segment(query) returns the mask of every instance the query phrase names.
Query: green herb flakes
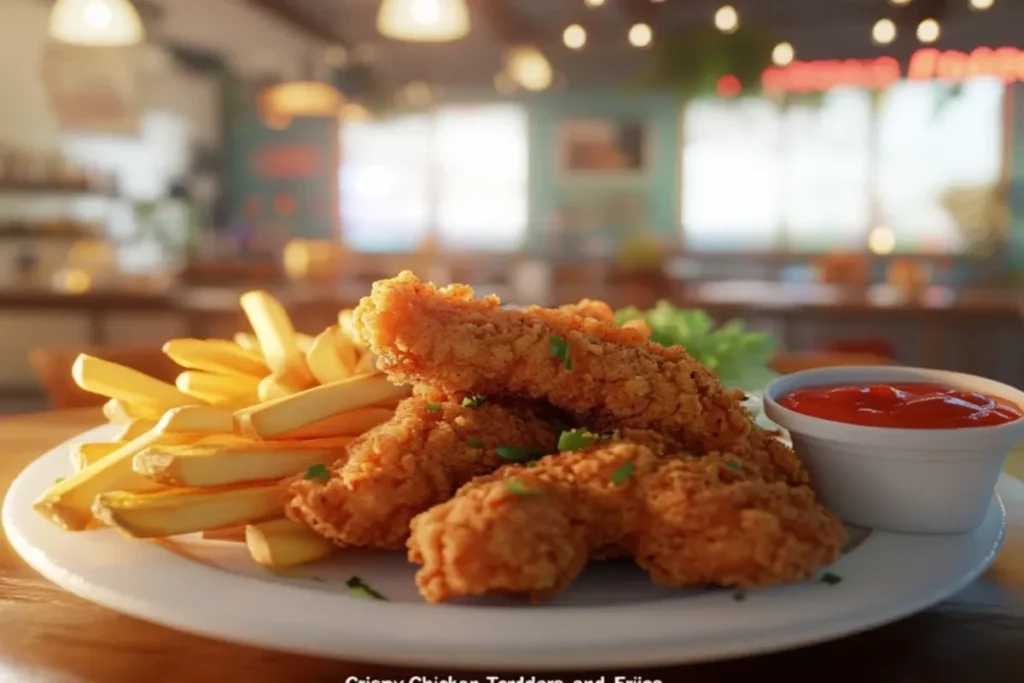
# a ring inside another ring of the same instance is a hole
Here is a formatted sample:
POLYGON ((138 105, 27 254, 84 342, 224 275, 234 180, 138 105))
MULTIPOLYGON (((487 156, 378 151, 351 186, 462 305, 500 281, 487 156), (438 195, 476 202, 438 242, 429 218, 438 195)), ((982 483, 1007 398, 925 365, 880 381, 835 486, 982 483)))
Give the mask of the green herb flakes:
POLYGON ((477 438, 473 438, 467 442, 467 446, 471 448, 482 448, 484 444, 483 443, 482 439, 477 438))
POLYGON ((738 463, 734 461, 726 461, 726 467, 731 470, 736 471, 742 471, 742 466, 738 463))
POLYGON ((515 446, 503 446, 495 449, 499 457, 512 462, 524 462, 534 460, 545 455, 544 450, 519 447, 515 446))
POLYGON ((373 589, 358 577, 354 576, 347 580, 346 584, 352 596, 366 599, 383 600, 388 600, 383 595, 373 589))
POLYGON ((325 482, 329 480, 331 475, 328 467, 324 464, 317 464, 308 468, 304 476, 304 479, 325 482))
POLYGON ((626 461, 612 473, 611 478, 612 482, 617 485, 621 485, 627 481, 635 472, 635 467, 633 461, 626 461))
POLYGON ((564 339, 555 335, 550 335, 550 345, 552 357, 560 361, 564 364, 565 369, 572 370, 572 362, 570 352, 570 348, 568 342, 564 339))
POLYGON ((558 443, 558 448, 559 452, 579 451, 588 448, 600 438, 583 427, 561 433, 558 443))
POLYGON ((463 399, 462 403, 462 407, 477 408, 483 405, 487 400, 485 396, 479 395, 475 395, 473 396, 469 396, 463 399))
POLYGON ((435 403, 429 403, 427 406, 427 411, 432 413, 440 411, 442 407, 441 404, 435 403))
POLYGON ((505 482, 506 489, 511 493, 518 496, 522 496, 526 497, 543 495, 543 492, 527 487, 523 483, 516 479, 510 479, 505 482))
POLYGON ((830 572, 827 572, 821 576, 821 581, 829 585, 836 585, 842 581, 842 577, 830 572))

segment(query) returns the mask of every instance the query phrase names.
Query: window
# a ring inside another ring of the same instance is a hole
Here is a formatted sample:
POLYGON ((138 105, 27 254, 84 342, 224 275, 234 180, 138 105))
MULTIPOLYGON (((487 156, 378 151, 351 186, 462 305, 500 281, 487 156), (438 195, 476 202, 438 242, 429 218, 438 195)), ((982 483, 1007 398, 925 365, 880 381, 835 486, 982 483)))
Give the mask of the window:
POLYGON ((365 251, 414 251, 432 231, 440 244, 444 248, 500 251, 519 249, 527 233, 527 127, 524 109, 514 105, 445 106, 433 114, 410 116, 388 121, 343 125, 341 137, 342 149, 341 188, 342 224, 346 240, 353 249, 365 251))
POLYGON ((784 108, 760 99, 698 101, 688 105, 684 119, 682 223, 685 242, 693 250, 764 251, 774 249, 809 252, 864 248, 872 227, 886 225, 895 233, 897 250, 954 253, 963 250, 969 218, 953 198, 966 196, 991 203, 1002 168, 1002 82, 977 78, 956 89, 939 82, 901 82, 880 96, 859 89, 840 89, 824 94, 818 102, 795 102, 784 108))

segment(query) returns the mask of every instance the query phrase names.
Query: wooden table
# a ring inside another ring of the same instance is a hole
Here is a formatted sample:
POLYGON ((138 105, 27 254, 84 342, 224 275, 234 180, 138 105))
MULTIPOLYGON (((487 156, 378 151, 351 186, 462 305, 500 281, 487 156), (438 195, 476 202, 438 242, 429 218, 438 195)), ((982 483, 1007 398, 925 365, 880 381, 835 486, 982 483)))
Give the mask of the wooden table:
MULTIPOLYGON (((486 676, 500 673, 410 670, 316 659, 227 644, 177 632, 119 615, 77 598, 50 584, 26 566, 0 535, 0 682, 198 683, 234 680, 255 683, 274 681, 338 682, 372 679, 408 680, 414 674, 486 681, 486 676)), ((1015 483, 1006 502, 1011 523, 1006 545, 990 572, 950 601, 918 615, 868 633, 795 651, 729 662, 663 669, 550 674, 545 678, 570 682, 582 679, 614 681, 613 674, 640 676, 646 680, 701 682, 759 681, 769 674, 791 683, 902 681, 918 683, 937 681, 981 683, 1024 680, 1024 484, 1015 483)), ((0 419, 0 492, 4 492, 20 470, 49 447, 101 421, 98 411, 89 410, 0 419)), ((515 675, 545 677, 524 661, 524 670, 515 675)))

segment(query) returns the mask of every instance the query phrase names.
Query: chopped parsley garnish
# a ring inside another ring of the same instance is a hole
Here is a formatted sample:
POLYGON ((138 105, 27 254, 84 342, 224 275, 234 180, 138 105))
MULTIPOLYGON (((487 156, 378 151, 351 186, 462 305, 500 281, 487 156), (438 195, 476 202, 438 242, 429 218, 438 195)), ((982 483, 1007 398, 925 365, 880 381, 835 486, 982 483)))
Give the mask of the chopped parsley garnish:
POLYGON ((746 598, 746 593, 740 590, 733 591, 732 597, 734 601, 744 601, 746 598))
POLYGON ((487 400, 485 396, 479 395, 472 395, 464 398, 462 402, 463 407, 477 408, 484 404, 487 400))
POLYGON ((483 441, 478 438, 474 438, 467 441, 467 446, 474 448, 479 448, 483 447, 483 441))
POLYGON ((66 479, 63 477, 58 477, 60 478, 56 478, 54 482, 56 484, 58 484, 64 481, 66 479))
POLYGON ((317 464, 308 468, 304 476, 305 479, 310 480, 315 480, 325 482, 330 479, 330 472, 328 468, 325 464, 317 464))
POLYGON ((523 462, 533 460, 541 457, 546 454, 543 450, 513 446, 504 446, 496 448, 496 453, 502 458, 514 462, 523 462))
POLYGON ((612 473, 611 480, 617 485, 621 485, 627 481, 635 472, 635 468, 632 461, 626 461, 612 473))
POLYGON ((622 437, 619 429, 615 429, 614 431, 608 434, 601 437, 609 440, 618 440, 622 437))
POLYGON ((529 468, 534 468, 538 466, 539 466, 539 462, 536 460, 532 460, 525 466, 529 468))
POLYGON ((590 446, 600 438, 583 427, 561 433, 558 443, 559 452, 577 451, 582 450, 590 446))
POLYGON ((565 369, 572 370, 572 362, 570 354, 570 348, 568 342, 564 339, 555 335, 550 335, 550 341, 551 355, 556 359, 563 362, 565 369))
POLYGON ((441 410, 441 404, 435 403, 429 403, 427 406, 427 411, 432 413, 437 412, 441 410))
POLYGON ((728 469, 736 471, 742 471, 741 465, 734 461, 726 461, 726 465, 728 469))
POLYGON ((358 577, 353 575, 346 583, 351 594, 355 597, 365 598, 379 600, 388 600, 383 595, 373 589, 358 577))
POLYGON ((821 581, 829 585, 836 585, 842 581, 842 577, 830 572, 827 572, 821 576, 821 581))
POLYGON ((538 496, 543 495, 544 492, 529 488, 517 479, 510 479, 505 482, 506 489, 511 493, 518 496, 538 496))

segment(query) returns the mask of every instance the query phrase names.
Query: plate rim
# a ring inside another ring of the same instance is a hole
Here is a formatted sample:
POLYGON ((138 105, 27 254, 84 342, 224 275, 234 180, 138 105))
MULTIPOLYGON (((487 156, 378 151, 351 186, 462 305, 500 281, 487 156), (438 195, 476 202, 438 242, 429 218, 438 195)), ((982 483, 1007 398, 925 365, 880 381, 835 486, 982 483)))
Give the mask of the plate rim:
MULTIPOLYGON (((207 600, 198 600, 208 609, 188 611, 193 600, 160 599, 168 585, 182 585, 184 593, 220 591, 226 594, 219 607, 252 601, 252 590, 266 594, 259 602, 289 607, 295 613, 297 605, 323 612, 325 593, 248 577, 186 559, 156 545, 126 540, 109 531, 97 532, 126 552, 135 563, 151 564, 168 574, 159 577, 162 591, 152 586, 140 596, 137 575, 134 585, 116 590, 67 563, 53 557, 60 549, 37 547, 24 525, 35 513, 23 502, 38 495, 37 478, 60 474, 60 457, 68 469, 67 445, 104 434, 111 426, 105 425, 74 436, 32 461, 12 483, 3 503, 3 525, 12 546, 34 569, 61 588, 109 609, 184 632, 276 650, 355 661, 414 666, 458 666, 510 670, 524 666, 554 670, 606 667, 669 665, 743 657, 828 641, 881 626, 927 608, 951 596, 976 579, 994 561, 1005 538, 1006 512, 998 493, 994 496, 984 523, 971 535, 946 539, 948 544, 985 535, 984 552, 972 557, 967 568, 930 589, 880 608, 872 607, 846 611, 840 619, 828 614, 792 625, 709 642, 707 634, 690 639, 684 648, 677 635, 657 631, 629 642, 600 642, 566 633, 558 622, 643 616, 643 623, 662 627, 679 620, 675 606, 701 598, 681 598, 652 603, 519 609, 497 607, 439 606, 363 601, 339 595, 352 624, 342 645, 330 638, 311 642, 297 641, 287 628, 267 629, 286 615, 254 625, 255 613, 218 610, 211 620, 207 600), (514 644, 496 639, 488 648, 475 649, 435 624, 409 631, 411 621, 444 621, 477 638, 477 646, 488 642, 478 637, 492 631, 496 637, 503 628, 480 628, 480 622, 497 614, 514 627, 528 626, 534 640, 514 644), (387 624, 404 623, 406 631, 398 635, 387 624), (372 625, 371 634, 351 634, 353 628, 362 630, 372 625), (562 636, 563 640, 543 638, 545 632, 562 636), (447 639, 438 640, 439 632, 449 633, 447 639)), ((938 538, 874 532, 859 549, 889 539, 901 546, 907 539, 938 538)), ((729 608, 709 603, 713 613, 729 608)), ((47 529, 50 523, 37 519, 47 529)))

